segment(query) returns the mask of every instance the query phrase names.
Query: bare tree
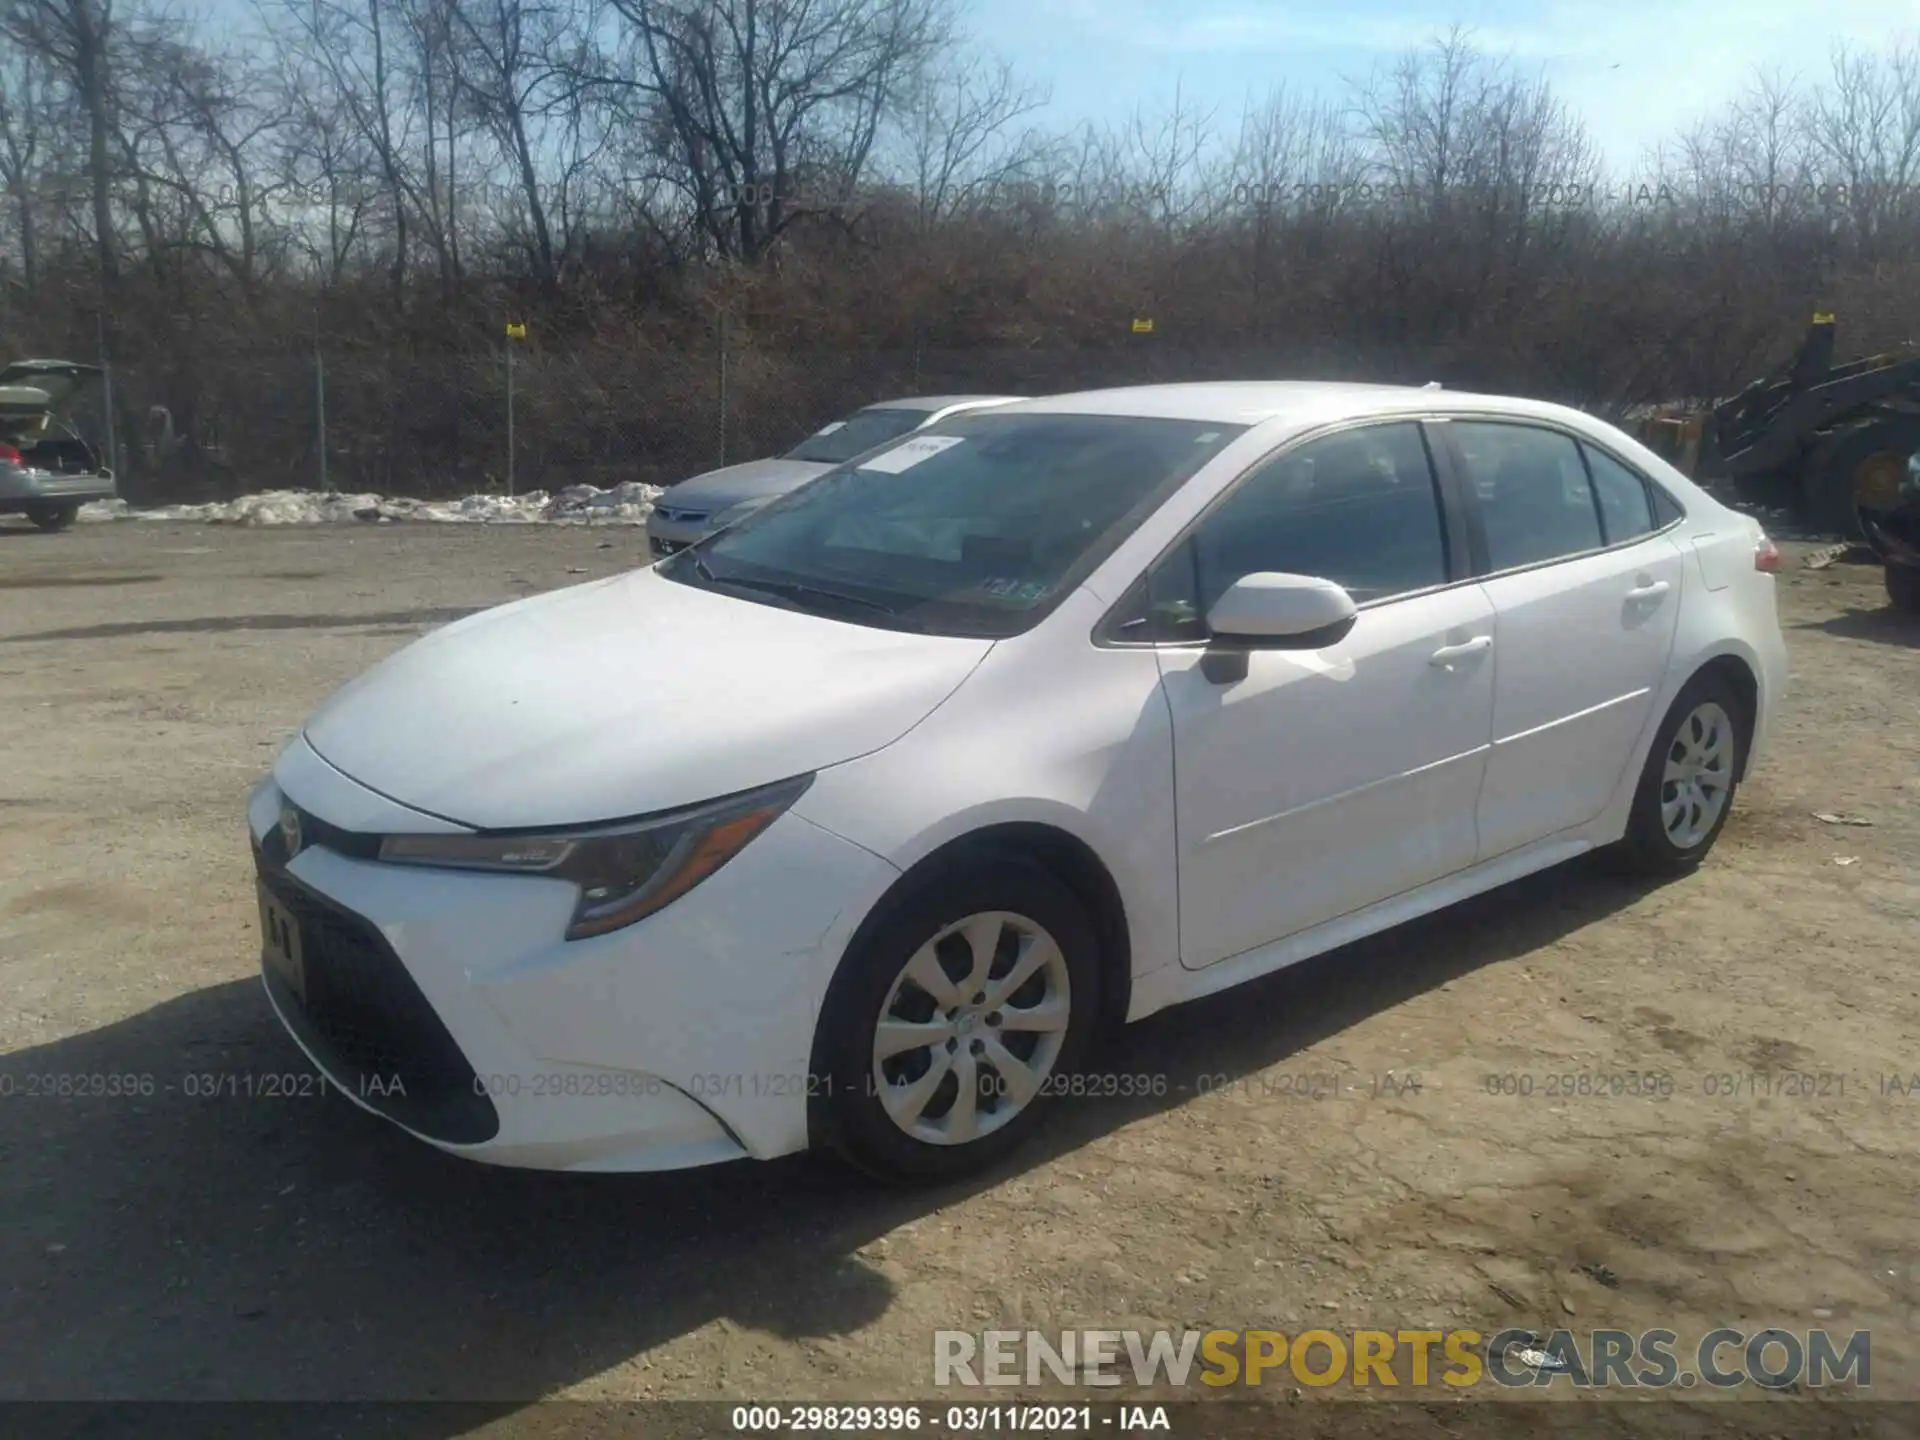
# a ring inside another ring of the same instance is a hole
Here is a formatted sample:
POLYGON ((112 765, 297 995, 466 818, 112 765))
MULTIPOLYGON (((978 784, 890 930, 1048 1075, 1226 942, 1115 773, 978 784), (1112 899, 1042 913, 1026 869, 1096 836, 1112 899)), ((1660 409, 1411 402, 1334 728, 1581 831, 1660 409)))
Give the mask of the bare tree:
POLYGON ((1721 116, 1698 124, 1681 140, 1681 154, 1695 203, 1716 216, 1754 218, 1769 233, 1776 232, 1805 212, 1810 188, 1810 144, 1805 120, 1805 99, 1794 81, 1773 68, 1756 71, 1744 91, 1734 98, 1721 116))
POLYGON ((112 203, 113 87, 112 53, 119 35, 112 0, 0 0, 0 36, 53 67, 72 91, 86 118, 88 177, 97 272, 103 290, 112 292, 118 274, 112 203))
POLYGON ((696 223, 722 257, 760 258, 798 216, 830 207, 863 179, 882 126, 910 94, 919 68, 951 33, 941 0, 611 0, 624 29, 619 64, 602 69, 598 82, 643 96, 655 142, 667 158, 696 223))
POLYGON ((917 224, 923 230, 976 203, 990 205, 1014 184, 1032 184, 1047 161, 1046 138, 1031 127, 1015 130, 1016 124, 1048 103, 1050 89, 1021 82, 1008 59, 977 53, 929 70, 917 78, 901 122, 903 170, 914 197, 917 224))
POLYGON ((56 110, 56 97, 44 66, 30 51, 11 47, 0 54, 0 186, 13 213, 13 230, 18 249, 23 287, 31 291, 38 273, 39 237, 39 212, 45 198, 39 192, 52 177, 54 146, 60 138, 54 128, 60 118, 56 110))
POLYGON ((446 10, 459 32, 462 89, 490 131, 514 175, 524 218, 531 234, 530 257, 536 279, 550 291, 557 278, 556 249, 535 152, 534 129, 546 106, 546 94, 558 77, 551 57, 563 47, 570 21, 560 9, 523 0, 448 0, 446 10))
POLYGON ((1829 82, 1812 96, 1806 116, 1813 161, 1821 173, 1815 196, 1849 215, 1855 240, 1869 256, 1883 253, 1888 233, 1914 217, 1913 192, 1920 179, 1920 50, 1911 38, 1879 55, 1842 45, 1833 52, 1829 82))
POLYGON ((1203 212, 1207 199, 1200 162, 1214 140, 1214 110, 1195 106, 1186 98, 1184 84, 1177 82, 1170 106, 1158 115, 1137 108, 1125 128, 1121 163, 1110 193, 1085 196, 1097 212, 1116 208, 1145 214, 1167 239, 1203 212))

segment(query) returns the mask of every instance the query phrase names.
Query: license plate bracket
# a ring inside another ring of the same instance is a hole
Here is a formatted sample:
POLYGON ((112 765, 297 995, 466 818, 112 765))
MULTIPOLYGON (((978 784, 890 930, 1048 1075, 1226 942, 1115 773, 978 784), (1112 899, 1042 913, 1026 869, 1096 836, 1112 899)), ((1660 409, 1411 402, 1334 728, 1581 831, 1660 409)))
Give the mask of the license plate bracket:
POLYGON ((303 1005, 307 1002, 306 980, 299 922, 289 909, 276 898, 264 883, 259 883, 258 893, 261 922, 263 965, 272 970, 284 981, 303 1005))

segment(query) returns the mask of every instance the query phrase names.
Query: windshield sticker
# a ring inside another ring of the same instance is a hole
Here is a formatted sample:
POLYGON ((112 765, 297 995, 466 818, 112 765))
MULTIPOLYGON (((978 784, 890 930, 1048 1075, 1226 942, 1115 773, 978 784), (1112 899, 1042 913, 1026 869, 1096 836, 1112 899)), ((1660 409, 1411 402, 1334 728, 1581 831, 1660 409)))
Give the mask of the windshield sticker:
POLYGON ((836 421, 828 424, 815 432, 815 437, 827 436, 845 427, 846 421, 836 421))
POLYGON ((919 436, 907 440, 892 448, 861 463, 857 468, 865 471, 898 474, 962 442, 962 436, 919 436))
POLYGON ((1047 588, 1044 582, 1022 580, 1016 577, 990 577, 977 582, 974 589, 988 594, 1022 603, 1032 603, 1043 596, 1047 588))

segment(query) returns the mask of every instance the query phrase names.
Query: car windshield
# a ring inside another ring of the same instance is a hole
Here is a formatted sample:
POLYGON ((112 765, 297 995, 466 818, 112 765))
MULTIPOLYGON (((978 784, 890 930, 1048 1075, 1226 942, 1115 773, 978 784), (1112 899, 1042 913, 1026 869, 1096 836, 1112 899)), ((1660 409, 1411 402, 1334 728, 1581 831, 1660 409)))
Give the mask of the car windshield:
POLYGON ((829 424, 788 452, 786 458, 819 463, 841 464, 877 446, 908 433, 927 419, 927 410, 874 407, 858 411, 845 419, 829 424))
POLYGON ((1140 521, 1245 428, 1217 423, 1110 415, 1027 414, 957 417, 824 475, 658 568, 670 579, 863 623, 932 633, 1000 637, 1026 630, 1086 576, 1140 521))

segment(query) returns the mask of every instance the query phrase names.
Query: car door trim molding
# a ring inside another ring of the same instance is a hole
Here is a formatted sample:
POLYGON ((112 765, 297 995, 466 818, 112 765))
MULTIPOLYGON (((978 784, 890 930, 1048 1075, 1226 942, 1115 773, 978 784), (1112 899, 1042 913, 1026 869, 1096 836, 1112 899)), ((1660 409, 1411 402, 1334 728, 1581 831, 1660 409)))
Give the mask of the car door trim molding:
POLYGON ((1613 707, 1631 702, 1652 693, 1653 686, 1643 686, 1581 710, 1513 734, 1495 739, 1492 743, 1494 748, 1514 743, 1592 716, 1613 707))
POLYGON ((1207 835, 1197 844, 1196 849, 1221 841, 1241 836, 1265 826, 1292 819, 1319 809, 1435 772, 1445 767, 1486 755, 1492 748, 1492 744, 1484 744, 1391 775, 1377 778, 1337 793, 1317 798, 1299 805, 1207 835))

